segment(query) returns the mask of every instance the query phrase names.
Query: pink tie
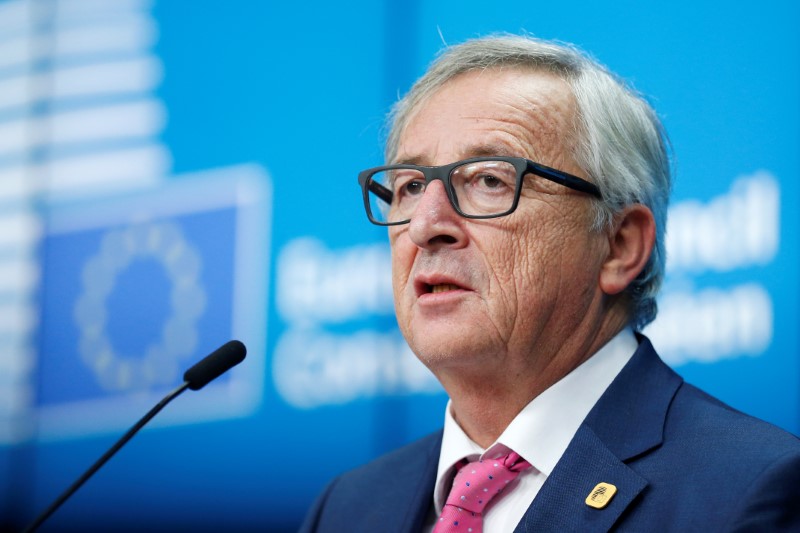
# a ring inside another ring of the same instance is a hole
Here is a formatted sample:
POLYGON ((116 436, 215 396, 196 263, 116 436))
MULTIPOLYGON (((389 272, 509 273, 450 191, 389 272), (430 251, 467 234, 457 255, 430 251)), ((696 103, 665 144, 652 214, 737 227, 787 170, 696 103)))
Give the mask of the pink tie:
POLYGON ((485 459, 464 464, 454 478, 453 485, 433 533, 483 533, 483 510, 494 497, 503 491, 504 487, 518 476, 520 472, 530 467, 530 463, 521 459, 519 455, 512 451, 507 455, 494 460, 485 459))

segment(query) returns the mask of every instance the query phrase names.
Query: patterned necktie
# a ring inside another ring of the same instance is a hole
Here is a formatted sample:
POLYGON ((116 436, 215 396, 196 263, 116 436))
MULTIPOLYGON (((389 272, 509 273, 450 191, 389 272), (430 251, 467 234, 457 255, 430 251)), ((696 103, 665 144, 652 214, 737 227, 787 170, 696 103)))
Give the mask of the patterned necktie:
POLYGON ((453 485, 433 533, 483 533, 483 510, 493 498, 503 491, 504 487, 518 476, 520 472, 530 467, 530 463, 521 459, 517 453, 511 452, 507 455, 494 460, 484 459, 464 464, 454 478, 453 485))

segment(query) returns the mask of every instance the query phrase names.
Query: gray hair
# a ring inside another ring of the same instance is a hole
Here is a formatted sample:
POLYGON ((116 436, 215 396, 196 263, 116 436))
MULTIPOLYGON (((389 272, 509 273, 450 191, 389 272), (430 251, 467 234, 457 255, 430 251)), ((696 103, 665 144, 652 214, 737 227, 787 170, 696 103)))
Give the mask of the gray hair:
POLYGON ((604 199, 593 203, 595 211, 594 229, 600 230, 614 224, 614 215, 626 206, 637 203, 647 206, 653 213, 656 224, 656 240, 654 249, 644 269, 626 290, 630 300, 629 323, 638 330, 653 320, 657 312, 656 296, 663 280, 665 265, 665 232, 668 202, 671 185, 670 159, 667 152, 668 142, 663 126, 651 106, 638 93, 600 64, 573 46, 541 40, 526 36, 495 35, 471 40, 445 49, 405 96, 395 104, 389 116, 389 134, 386 147, 386 158, 388 162, 395 158, 400 138, 415 111, 446 82, 466 72, 495 68, 523 68, 548 72, 558 75, 570 86, 576 102, 575 147, 574 159, 579 166, 601 189, 604 199))

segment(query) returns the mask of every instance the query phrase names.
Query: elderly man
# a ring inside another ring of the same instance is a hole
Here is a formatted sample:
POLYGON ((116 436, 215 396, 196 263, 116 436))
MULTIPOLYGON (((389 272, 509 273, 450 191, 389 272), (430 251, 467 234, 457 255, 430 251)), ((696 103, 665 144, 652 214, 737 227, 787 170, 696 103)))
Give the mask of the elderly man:
POLYGON ((570 47, 527 38, 502 36, 474 40, 448 49, 395 107, 385 166, 363 171, 359 177, 370 221, 388 227, 392 251, 395 304, 399 325, 412 350, 440 381, 450 397, 443 430, 332 481, 309 514, 302 531, 341 532, 677 531, 800 531, 800 441, 787 433, 737 412, 690 386, 661 362, 647 338, 636 332, 656 316, 655 299, 664 271, 664 229, 671 174, 661 125, 649 105, 602 67, 570 47))

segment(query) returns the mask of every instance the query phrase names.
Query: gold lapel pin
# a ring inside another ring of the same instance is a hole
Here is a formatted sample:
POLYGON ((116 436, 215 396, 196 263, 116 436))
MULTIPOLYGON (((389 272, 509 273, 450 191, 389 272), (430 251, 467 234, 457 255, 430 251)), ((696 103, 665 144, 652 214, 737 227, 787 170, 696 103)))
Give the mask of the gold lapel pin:
POLYGON ((608 483, 602 482, 597 484, 587 497, 585 503, 592 508, 601 509, 606 507, 618 490, 615 485, 608 483))

